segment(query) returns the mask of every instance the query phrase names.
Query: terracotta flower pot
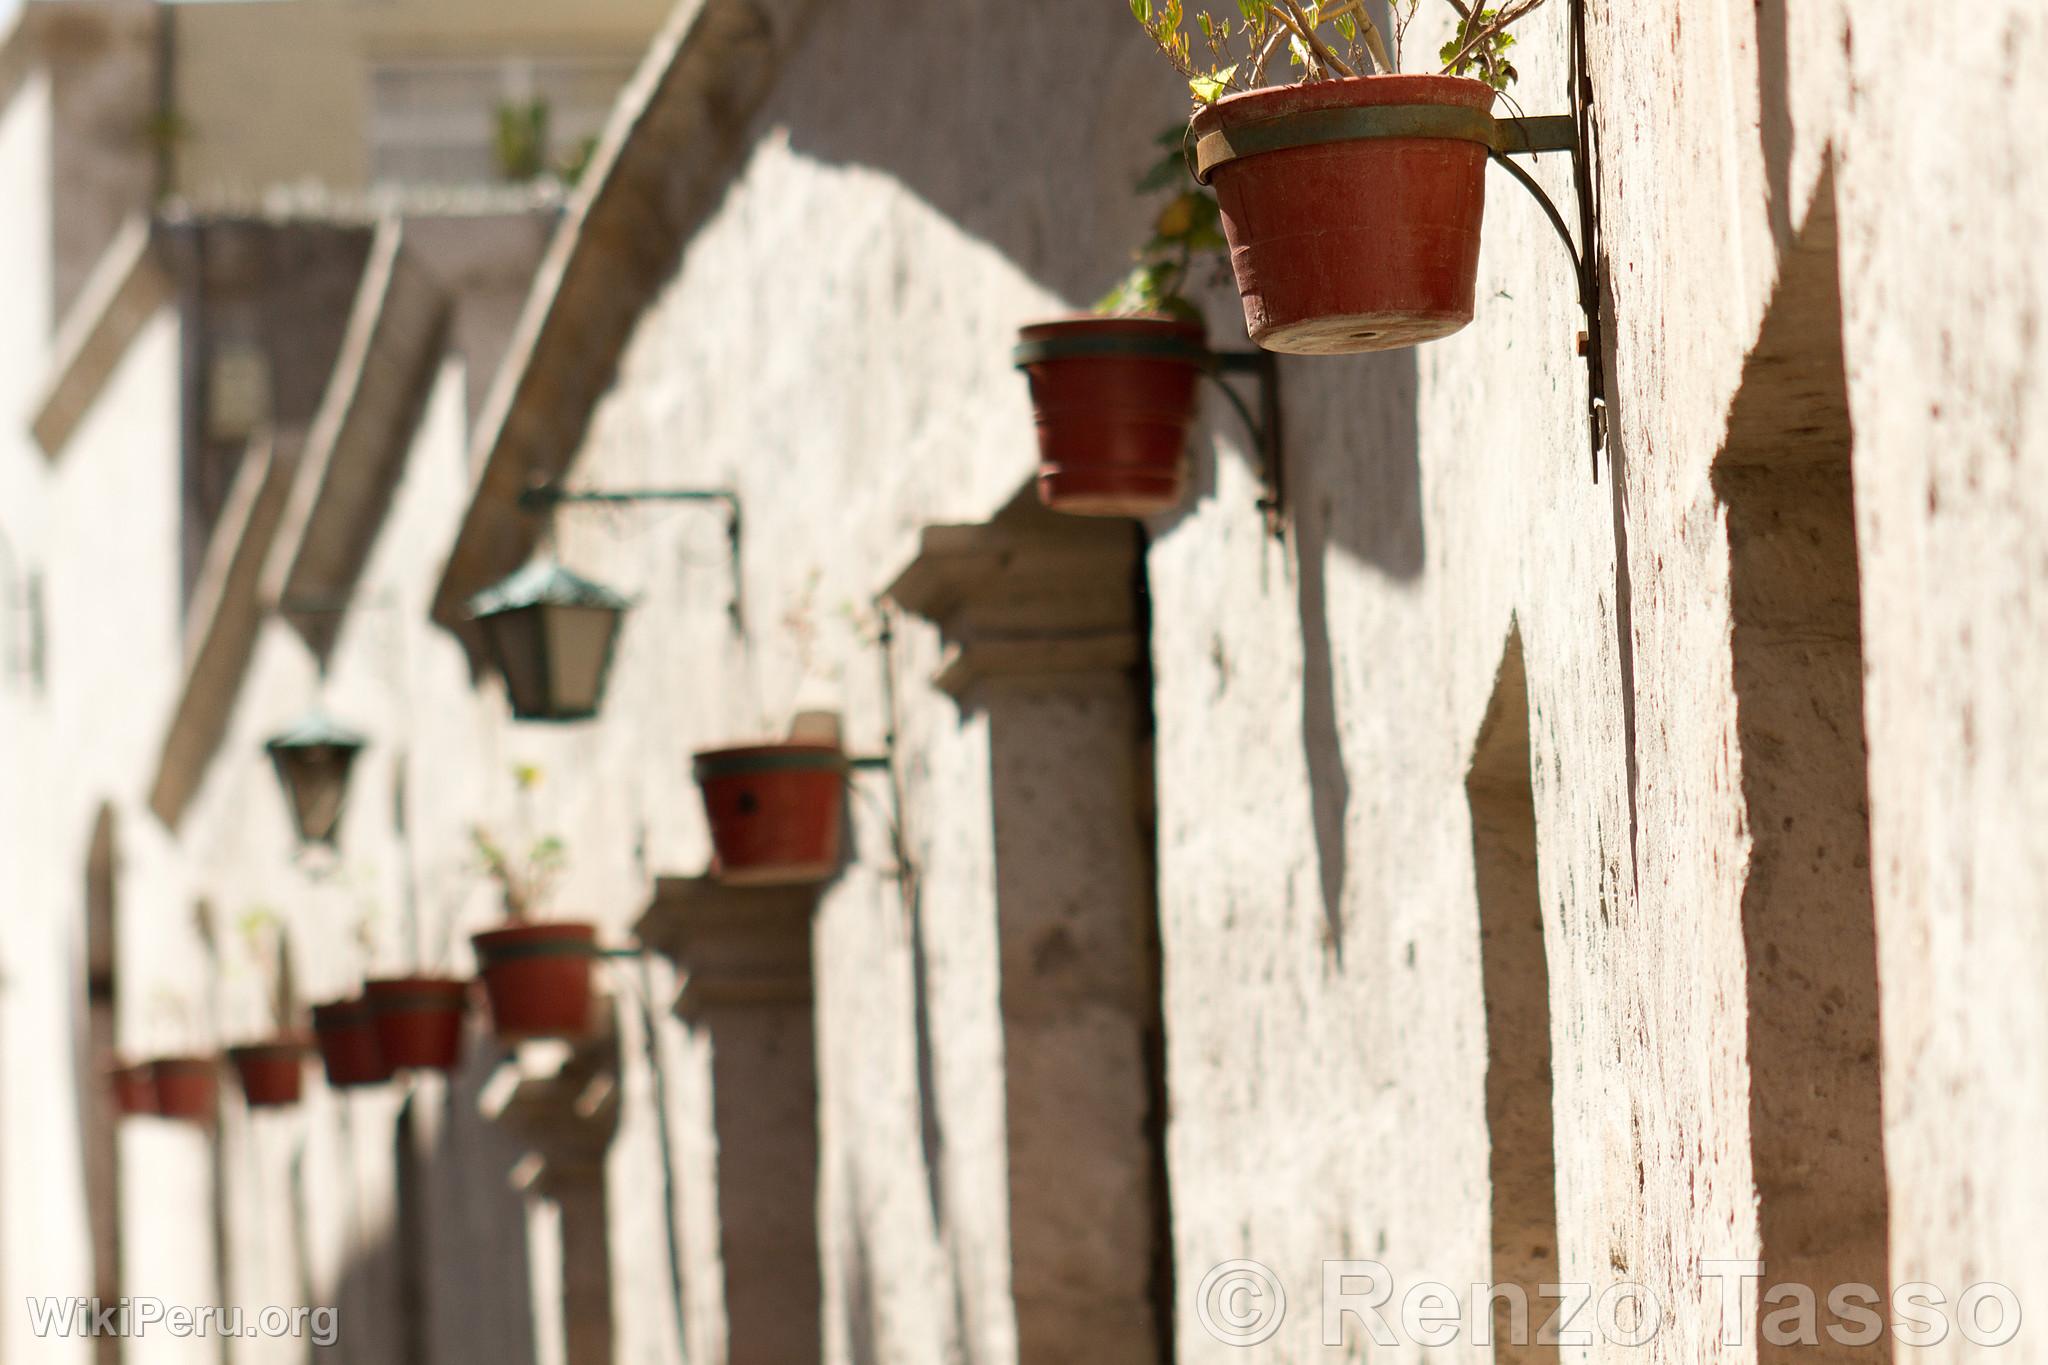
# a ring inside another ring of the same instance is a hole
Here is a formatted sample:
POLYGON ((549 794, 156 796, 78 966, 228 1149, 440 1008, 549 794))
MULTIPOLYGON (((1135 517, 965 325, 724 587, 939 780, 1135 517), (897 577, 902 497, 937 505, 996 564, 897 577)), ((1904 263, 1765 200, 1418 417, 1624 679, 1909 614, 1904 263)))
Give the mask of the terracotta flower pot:
POLYGON ((157 1102, 157 1113, 166 1119, 209 1124, 216 1117, 217 1095, 217 1061, 209 1057, 170 1057, 156 1059, 149 1065, 157 1102))
POLYGON ((374 1011, 364 999, 356 998, 313 1006, 312 1018, 316 1041, 329 1085, 337 1089, 379 1084, 391 1079, 392 1067, 385 1062, 378 1038, 374 1011))
POLYGON ((367 981, 364 998, 371 1008, 382 1061, 391 1068, 413 1068, 449 1071, 460 1061, 468 983, 450 978, 413 977, 367 981))
POLYGON ((592 967, 596 959, 595 930, 589 923, 518 924, 474 935, 472 941, 481 969, 495 1032, 502 1039, 581 1036, 589 1031, 592 1011, 592 967))
POLYGON ((848 762, 837 746, 793 743, 706 751, 695 755, 695 775, 703 795, 716 856, 714 872, 721 880, 734 885, 798 884, 829 879, 839 866, 848 762))
POLYGON ((158 1114, 159 1108, 152 1066, 148 1062, 114 1067, 108 1073, 113 1105, 117 1117, 127 1117, 158 1114))
POLYGON ((1197 162, 1217 193, 1250 337, 1267 350, 1306 354, 1337 354, 1407 347, 1455 333, 1473 318, 1489 147, 1456 132, 1482 133, 1495 91, 1478 80, 1434 75, 1386 75, 1261 90, 1228 97, 1198 112, 1193 123, 1197 162), (1425 135, 1333 140, 1331 120, 1366 106, 1404 106, 1425 135))
POLYGON ((273 1108, 297 1104, 301 1098, 306 1047, 301 1043, 285 1040, 274 1041, 231 1047, 226 1052, 237 1073, 246 1103, 252 1108, 273 1108))
POLYGON ((1042 503, 1057 511, 1085 515, 1141 517, 1172 509, 1182 501, 1188 485, 1187 439, 1195 417, 1197 383, 1211 360, 1200 323, 1160 317, 1084 317, 1036 324, 1022 328, 1014 357, 1029 379, 1040 449, 1038 488, 1042 503))

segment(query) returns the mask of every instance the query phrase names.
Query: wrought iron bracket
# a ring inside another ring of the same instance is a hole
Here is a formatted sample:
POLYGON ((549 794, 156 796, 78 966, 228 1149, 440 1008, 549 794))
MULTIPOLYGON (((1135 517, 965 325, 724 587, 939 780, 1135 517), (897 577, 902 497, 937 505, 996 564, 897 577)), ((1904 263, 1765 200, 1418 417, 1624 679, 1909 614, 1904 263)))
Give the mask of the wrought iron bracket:
POLYGON ((1209 374, 1243 421, 1257 454, 1262 490, 1257 505, 1265 520, 1268 533, 1279 539, 1284 533, 1286 522, 1284 472, 1284 454, 1277 354, 1262 350, 1212 352, 1209 374), (1224 377, 1251 376, 1259 389, 1257 414, 1238 391, 1224 377))
POLYGON ((554 483, 538 483, 520 492, 519 508, 532 515, 546 515, 563 506, 619 506, 670 503, 719 504, 727 514, 727 534, 733 591, 729 610, 735 631, 743 629, 742 592, 742 505, 738 493, 732 489, 660 488, 609 490, 571 489, 554 483))
POLYGON ((1587 160, 1579 139, 1577 115, 1497 120, 1503 129, 1515 128, 1515 136, 1489 146, 1489 158, 1510 174, 1537 202, 1564 245, 1570 259, 1586 326, 1577 343, 1587 369, 1589 432, 1594 480, 1599 481, 1599 457, 1605 443, 1606 411, 1605 349, 1595 250, 1596 229, 1587 160), (1579 193, 1583 244, 1575 238, 1556 204, 1530 172, 1510 158, 1514 155, 1536 155, 1564 151, 1572 154, 1579 193))

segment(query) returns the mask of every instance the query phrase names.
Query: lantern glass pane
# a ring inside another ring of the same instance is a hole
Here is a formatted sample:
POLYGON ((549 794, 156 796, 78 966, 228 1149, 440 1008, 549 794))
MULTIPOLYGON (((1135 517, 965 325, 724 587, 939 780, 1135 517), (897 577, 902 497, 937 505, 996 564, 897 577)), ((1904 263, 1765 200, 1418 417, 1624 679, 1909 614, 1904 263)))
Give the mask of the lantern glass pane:
POLYGON ((587 715, 596 712, 619 618, 618 611, 602 607, 554 606, 546 609, 546 653, 552 674, 554 710, 557 715, 587 715))
POLYGON ((546 651, 541 622, 547 608, 534 605, 487 617, 483 622, 494 658, 504 679, 515 714, 522 717, 545 717, 552 714, 546 651))
POLYGON ((287 795, 298 834, 306 842, 332 842, 337 832, 354 750, 335 746, 322 745, 278 751, 274 760, 287 795))

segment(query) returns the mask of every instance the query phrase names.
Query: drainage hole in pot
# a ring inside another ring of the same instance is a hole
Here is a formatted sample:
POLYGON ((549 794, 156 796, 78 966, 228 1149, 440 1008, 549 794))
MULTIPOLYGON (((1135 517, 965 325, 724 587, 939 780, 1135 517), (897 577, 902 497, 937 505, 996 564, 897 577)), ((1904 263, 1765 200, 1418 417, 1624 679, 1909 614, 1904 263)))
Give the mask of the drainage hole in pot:
POLYGON ((759 808, 759 800, 756 794, 749 789, 740 794, 737 804, 741 814, 754 814, 759 808))

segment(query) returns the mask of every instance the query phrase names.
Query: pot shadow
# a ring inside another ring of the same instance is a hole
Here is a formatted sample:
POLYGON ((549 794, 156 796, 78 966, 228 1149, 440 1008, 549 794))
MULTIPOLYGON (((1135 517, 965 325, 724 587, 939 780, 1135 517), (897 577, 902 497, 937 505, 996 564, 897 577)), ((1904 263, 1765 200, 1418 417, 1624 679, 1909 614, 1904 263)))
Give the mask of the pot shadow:
MULTIPOLYGON (((1297 613, 1303 656, 1301 739, 1310 782, 1309 795, 1328 952, 1341 972, 1345 945, 1345 902, 1349 875, 1348 828, 1352 788, 1344 758, 1339 671, 1359 668, 1359 660, 1340 659, 1338 642, 1359 634, 1330 619, 1329 568, 1332 555, 1345 556, 1396 582, 1411 582, 1423 572, 1425 549, 1419 467, 1419 367, 1413 350, 1317 362, 1314 381, 1298 385, 1292 402, 1283 377, 1283 407, 1287 408, 1284 500, 1295 547, 1297 613)), ((1306 374, 1307 364, 1283 366, 1284 375, 1306 374)))
MULTIPOLYGON (((793 53, 757 120, 757 128, 785 128, 793 152, 814 162, 882 171, 968 234, 995 248, 1016 267, 1065 300, 1093 300, 1122 273, 1160 204, 1160 195, 1103 194, 1102 187, 1131 185, 1158 154, 1151 139, 1185 119, 1185 103, 1145 37, 1121 6, 1074 5, 1056 24, 990 24, 987 0, 850 0, 818 8, 808 39, 793 53), (859 99, 850 92, 888 89, 917 90, 916 99, 859 99), (1056 101, 1018 98, 1027 89, 1060 92, 1056 101)), ((906 293, 916 272, 904 261, 897 274, 906 293)))

